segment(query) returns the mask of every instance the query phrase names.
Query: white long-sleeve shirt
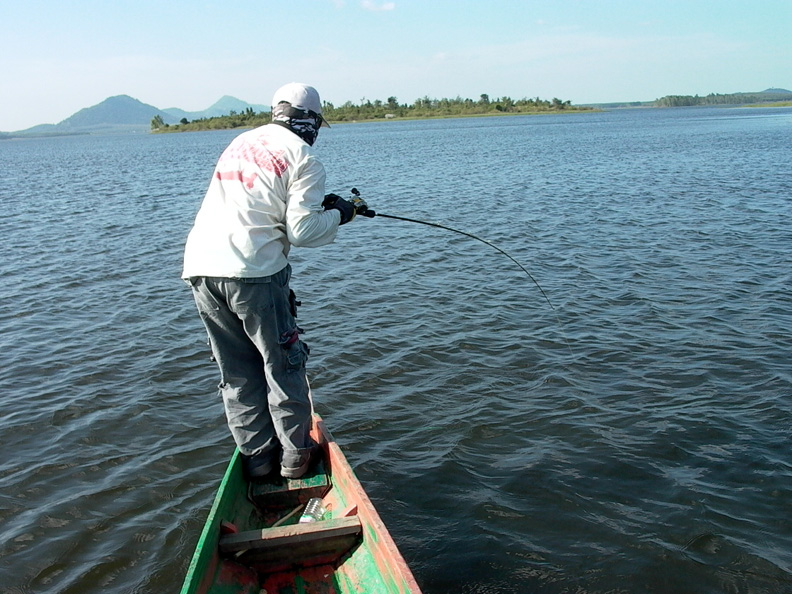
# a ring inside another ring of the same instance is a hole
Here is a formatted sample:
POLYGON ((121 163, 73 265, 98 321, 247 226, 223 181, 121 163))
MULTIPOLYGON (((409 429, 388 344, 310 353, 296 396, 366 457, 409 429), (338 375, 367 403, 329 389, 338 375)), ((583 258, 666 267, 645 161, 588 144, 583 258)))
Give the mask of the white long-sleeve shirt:
POLYGON ((286 266, 290 246, 317 247, 333 242, 340 222, 340 211, 322 208, 325 188, 325 169, 310 146, 290 130, 278 125, 270 124, 243 133, 233 140, 220 157, 208 189, 186 242, 182 277, 207 276, 233 278, 253 278, 275 274, 286 266))

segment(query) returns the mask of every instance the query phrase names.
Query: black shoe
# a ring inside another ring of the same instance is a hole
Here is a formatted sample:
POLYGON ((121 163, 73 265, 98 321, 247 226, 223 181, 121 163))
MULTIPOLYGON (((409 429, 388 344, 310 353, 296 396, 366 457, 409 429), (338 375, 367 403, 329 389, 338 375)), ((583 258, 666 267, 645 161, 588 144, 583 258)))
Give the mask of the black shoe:
POLYGON ((277 449, 265 453, 252 456, 243 456, 243 469, 245 474, 249 480, 262 479, 267 477, 273 474, 277 467, 277 460, 279 452, 277 449))
POLYGON ((305 475, 313 464, 318 460, 320 453, 320 448, 318 444, 314 444, 310 447, 292 452, 284 452, 280 468, 280 473, 282 477, 289 479, 295 479, 300 478, 305 475))

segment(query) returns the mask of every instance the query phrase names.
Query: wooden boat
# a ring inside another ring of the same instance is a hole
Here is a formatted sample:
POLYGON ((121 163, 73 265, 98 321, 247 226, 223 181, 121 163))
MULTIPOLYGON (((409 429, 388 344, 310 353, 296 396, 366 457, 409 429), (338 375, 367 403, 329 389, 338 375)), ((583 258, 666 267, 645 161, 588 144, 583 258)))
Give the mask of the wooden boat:
POLYGON ((321 446, 323 457, 305 477, 297 480, 276 479, 270 482, 248 483, 243 476, 241 455, 235 451, 221 484, 188 570, 181 594, 295 594, 299 593, 314 594, 420 594, 420 590, 410 570, 357 478, 321 418, 314 415, 313 437, 321 446), (320 496, 327 511, 322 520, 310 523, 298 523, 308 500, 320 496))

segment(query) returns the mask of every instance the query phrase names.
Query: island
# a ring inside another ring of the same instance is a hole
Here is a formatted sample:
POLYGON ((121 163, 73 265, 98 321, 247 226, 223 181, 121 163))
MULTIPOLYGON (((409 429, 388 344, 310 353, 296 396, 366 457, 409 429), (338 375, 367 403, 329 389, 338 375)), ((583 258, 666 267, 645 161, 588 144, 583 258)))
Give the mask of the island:
MULTIPOLYGON (((486 94, 481 94, 478 100, 458 98, 438 99, 423 97, 410 104, 399 103, 395 96, 391 96, 386 101, 362 99, 358 104, 348 101, 338 107, 326 101, 323 107, 323 116, 331 123, 441 118, 475 117, 505 115, 563 113, 597 111, 593 106, 575 106, 568 100, 564 101, 560 99, 545 100, 538 97, 514 100, 508 97, 491 98, 486 94)), ((229 115, 192 120, 182 119, 179 124, 168 125, 159 114, 151 120, 152 132, 172 132, 227 129, 258 126, 271 122, 270 112, 255 112, 251 107, 238 113, 232 111, 229 115)))

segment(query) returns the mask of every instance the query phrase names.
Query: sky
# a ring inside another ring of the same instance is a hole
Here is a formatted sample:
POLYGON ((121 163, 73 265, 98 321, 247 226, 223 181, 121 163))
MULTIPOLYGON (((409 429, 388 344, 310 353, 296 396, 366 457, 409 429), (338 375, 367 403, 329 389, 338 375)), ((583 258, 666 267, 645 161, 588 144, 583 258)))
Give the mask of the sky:
POLYGON ((686 95, 759 91, 772 87, 792 88, 792 0, 189 0, 0 0, 0 131, 15 131, 46 123, 57 123, 112 96, 125 94, 162 109, 176 107, 192 112, 206 109, 226 94, 253 104, 269 104, 276 88, 293 80, 315 86, 323 99, 336 105, 396 97, 400 103, 412 103, 419 98, 535 97, 568 100, 575 104, 653 100, 668 94, 686 95))

